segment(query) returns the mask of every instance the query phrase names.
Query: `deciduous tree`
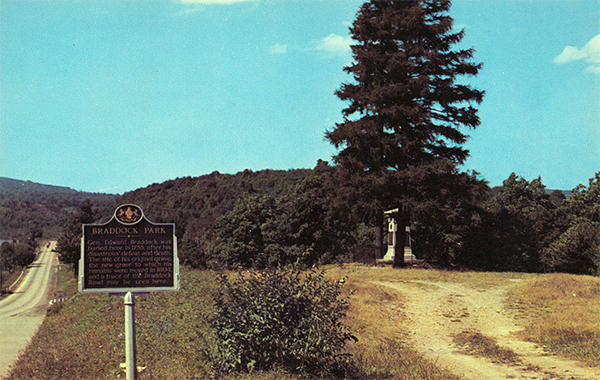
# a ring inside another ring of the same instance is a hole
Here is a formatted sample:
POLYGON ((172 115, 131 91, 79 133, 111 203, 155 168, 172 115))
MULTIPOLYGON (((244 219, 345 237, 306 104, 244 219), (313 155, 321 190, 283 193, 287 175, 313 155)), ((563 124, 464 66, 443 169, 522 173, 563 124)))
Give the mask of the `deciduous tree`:
POLYGON ((580 185, 573 190, 573 194, 561 204, 559 211, 565 220, 566 227, 560 236, 542 251, 542 263, 546 271, 557 271, 573 273, 594 274, 600 274, 600 171, 589 180, 589 186, 580 185))
POLYGON ((77 210, 70 215, 63 229, 63 233, 59 238, 55 249, 61 262, 71 265, 77 275, 78 271, 78 264, 80 256, 82 229, 82 225, 94 223, 95 219, 95 214, 90 200, 86 200, 81 202, 77 210))
POLYGON ((484 206, 485 212, 478 227, 471 230, 464 252, 463 260, 465 265, 478 269, 500 271, 519 271, 536 272, 541 270, 540 255, 542 250, 558 236, 559 232, 556 216, 556 208, 540 178, 529 181, 512 173, 503 183, 502 187, 484 206))

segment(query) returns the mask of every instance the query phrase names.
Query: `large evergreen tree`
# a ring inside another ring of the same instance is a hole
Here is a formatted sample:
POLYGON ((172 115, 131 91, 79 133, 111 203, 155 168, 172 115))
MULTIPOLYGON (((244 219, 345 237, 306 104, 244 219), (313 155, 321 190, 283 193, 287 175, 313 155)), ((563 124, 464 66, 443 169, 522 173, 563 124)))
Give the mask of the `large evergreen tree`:
POLYGON ((439 159, 446 159, 460 164, 468 157, 468 151, 461 146, 468 138, 459 128, 466 127, 474 128, 479 125, 477 111, 472 104, 482 102, 483 92, 464 84, 457 83, 457 78, 464 75, 476 75, 482 65, 469 62, 474 53, 473 49, 452 50, 453 46, 463 38, 464 31, 452 32, 453 19, 448 15, 451 0, 373 1, 363 4, 350 31, 357 43, 351 47, 356 62, 343 69, 354 77, 355 83, 344 83, 336 93, 340 99, 350 104, 343 111, 344 120, 325 136, 339 151, 335 161, 354 171, 379 172, 390 169, 400 170, 439 159))
POLYGON ((455 166, 464 162, 469 152, 462 146, 468 137, 462 129, 477 127, 480 123, 475 105, 482 101, 484 92, 457 81, 464 76, 475 76, 482 64, 472 63, 474 49, 452 49, 463 37, 464 31, 453 32, 453 20, 448 14, 451 4, 450 0, 377 1, 372 0, 362 6, 350 30, 356 44, 352 46, 354 62, 343 70, 353 76, 354 82, 342 84, 336 95, 349 104, 343 111, 343 121, 326 133, 326 137, 339 151, 334 160, 346 170, 362 197, 371 201, 370 207, 365 209, 370 223, 378 227, 376 246, 380 241, 383 209, 401 207, 405 212, 414 214, 415 204, 427 194, 441 193, 431 188, 447 182, 447 176, 459 175, 455 166), (427 183, 414 184, 413 178, 425 178, 427 183), (438 176, 445 181, 435 181, 438 176))

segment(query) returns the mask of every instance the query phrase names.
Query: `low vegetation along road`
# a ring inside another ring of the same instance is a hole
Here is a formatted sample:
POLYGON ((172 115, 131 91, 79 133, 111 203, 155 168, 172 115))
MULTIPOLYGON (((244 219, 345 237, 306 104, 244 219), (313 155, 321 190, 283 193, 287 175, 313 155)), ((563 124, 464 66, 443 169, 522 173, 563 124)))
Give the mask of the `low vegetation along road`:
POLYGON ((600 368, 587 368, 576 362, 548 354, 536 345, 516 338, 515 334, 520 328, 512 316, 503 306, 508 291, 521 280, 513 279, 504 284, 483 288, 479 288, 471 284, 443 281, 433 281, 411 280, 398 283, 381 281, 376 284, 401 292, 406 302, 403 316, 408 324, 409 338, 417 350, 436 363, 448 369, 463 379, 477 380, 486 379, 506 379, 587 380, 600 379, 600 368), (495 360, 465 353, 458 348, 454 337, 462 335, 471 343, 479 336, 489 337, 496 341, 499 347, 513 355, 514 359, 495 360))
POLYGON ((33 336, 44 319, 50 285, 50 279, 56 259, 53 252, 56 242, 44 245, 38 258, 24 274, 22 280, 13 294, 0 301, 0 379, 8 374, 9 367, 18 357, 20 351, 25 348, 28 342, 33 336))

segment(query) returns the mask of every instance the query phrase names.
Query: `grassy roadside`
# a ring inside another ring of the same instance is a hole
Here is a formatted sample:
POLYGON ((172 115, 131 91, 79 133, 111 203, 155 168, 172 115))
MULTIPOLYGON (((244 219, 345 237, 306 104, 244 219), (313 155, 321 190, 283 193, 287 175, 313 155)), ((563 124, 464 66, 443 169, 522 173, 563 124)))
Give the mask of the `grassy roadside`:
MULTIPOLYGON (((76 282, 71 272, 59 271, 58 290, 66 290, 69 295, 67 301, 51 307, 47 317, 25 352, 21 355, 8 379, 116 379, 125 377, 119 365, 125 361, 124 314, 122 298, 105 295, 82 295, 75 292, 76 282)), ((210 341, 212 334, 207 325, 207 316, 212 312, 210 299, 214 284, 214 276, 208 272, 192 272, 184 270, 182 278, 182 290, 178 292, 149 294, 136 299, 136 329, 138 356, 137 365, 147 368, 140 374, 139 379, 170 379, 205 378, 210 374, 209 364, 206 359, 211 346, 210 341)))
POLYGON ((594 366, 600 365, 600 277, 580 276, 561 274, 548 274, 535 276, 512 289, 508 298, 508 305, 514 312, 525 328, 521 333, 523 339, 542 345, 545 349, 563 356, 582 361, 594 366))
MULTIPOLYGON (((347 277, 347 289, 354 292, 346 321, 359 339, 358 343, 348 345, 348 350, 354 357, 364 379, 453 380, 458 378, 420 357, 407 342, 402 316, 403 300, 401 294, 387 288, 375 285, 370 281, 388 281, 399 282, 413 280, 462 282, 483 288, 504 283, 509 279, 522 279, 510 294, 510 306, 525 327, 525 337, 551 348, 558 342, 571 342, 558 351, 565 355, 574 355, 571 351, 578 352, 576 358, 597 365, 600 331, 597 317, 600 313, 600 279, 586 276, 549 275, 539 276, 509 273, 466 273, 426 270, 399 270, 351 265, 326 267, 328 276, 336 280, 347 277)), ((118 365, 125 361, 124 352, 123 299, 106 295, 83 295, 76 293, 76 283, 71 273, 64 269, 59 271, 58 289, 68 292, 67 301, 52 308, 36 336, 18 361, 9 379, 123 379, 125 375, 118 365)), ((182 287, 181 291, 148 294, 136 300, 136 320, 139 366, 146 367, 138 379, 195 379, 222 378, 210 368, 214 338, 207 320, 213 312, 212 294, 216 289, 215 273, 205 271, 194 271, 182 268, 182 287)), ((280 370, 229 377, 242 380, 299 379, 280 370)), ((468 341, 474 341, 472 336, 463 336, 468 341)))
MULTIPOLYGON (((52 307, 39 331, 20 358, 8 379, 117 379, 126 377, 118 365, 124 362, 123 299, 106 295, 83 295, 76 293, 76 281, 66 269, 59 271, 57 290, 65 290, 69 296, 65 302, 52 307)), ((167 292, 144 295, 136 301, 137 365, 145 368, 139 375, 139 379, 193 379, 222 378, 210 368, 214 336, 207 321, 213 312, 212 294, 216 289, 215 273, 182 269, 182 289, 178 292, 167 292)), ((359 339, 359 343, 350 345, 347 350, 354 355, 364 379, 412 379, 455 380, 455 377, 423 359, 406 345, 397 315, 392 319, 389 308, 400 309, 402 301, 396 293, 352 277, 348 279, 347 289, 354 292, 347 320, 359 339)), ((299 379, 281 371, 234 376, 230 378, 263 380, 270 379, 299 379)), ((331 276, 339 279, 339 273, 331 269, 331 276)))

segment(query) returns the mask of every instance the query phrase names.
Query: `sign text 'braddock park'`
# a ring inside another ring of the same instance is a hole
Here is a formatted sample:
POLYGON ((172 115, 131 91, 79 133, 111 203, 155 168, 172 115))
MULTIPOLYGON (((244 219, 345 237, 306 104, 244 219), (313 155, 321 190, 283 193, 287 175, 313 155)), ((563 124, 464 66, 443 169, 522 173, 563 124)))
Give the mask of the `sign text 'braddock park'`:
POLYGON ((110 222, 103 224, 84 224, 81 248, 79 290, 83 293, 112 293, 147 292, 179 289, 179 267, 174 224, 159 224, 148 221, 140 207, 130 204, 118 206, 110 222))

